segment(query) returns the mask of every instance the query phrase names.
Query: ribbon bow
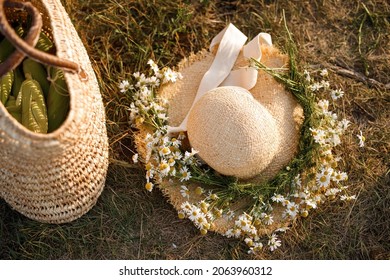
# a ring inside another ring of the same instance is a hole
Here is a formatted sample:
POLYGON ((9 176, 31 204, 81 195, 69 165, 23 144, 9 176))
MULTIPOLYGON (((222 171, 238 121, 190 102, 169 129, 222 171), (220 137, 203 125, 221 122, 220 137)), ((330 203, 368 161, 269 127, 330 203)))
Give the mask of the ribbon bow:
POLYGON ((191 107, 182 123, 177 127, 168 127, 168 134, 176 133, 187 130, 187 123, 189 115, 195 103, 206 93, 211 90, 220 86, 238 86, 249 90, 254 87, 257 81, 257 70, 250 67, 241 68, 236 70, 232 70, 240 52, 242 49, 244 57, 248 59, 252 58, 258 61, 260 61, 262 54, 260 48, 261 44, 272 46, 271 36, 267 33, 260 33, 247 44, 244 45, 248 38, 238 29, 232 24, 230 24, 212 39, 209 49, 211 53, 216 47, 218 47, 216 55, 208 71, 204 74, 191 107))

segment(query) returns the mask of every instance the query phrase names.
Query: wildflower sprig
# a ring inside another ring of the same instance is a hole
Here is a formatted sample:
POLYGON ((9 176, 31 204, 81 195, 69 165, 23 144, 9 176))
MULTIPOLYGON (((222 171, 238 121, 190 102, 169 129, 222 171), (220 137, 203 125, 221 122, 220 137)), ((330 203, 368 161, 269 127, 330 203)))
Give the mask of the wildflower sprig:
POLYGON ((119 86, 120 92, 126 94, 129 98, 130 105, 128 109, 130 112, 130 120, 135 125, 144 123, 150 125, 155 129, 160 130, 167 124, 166 101, 158 97, 156 93, 159 87, 169 82, 174 82, 179 79, 181 79, 181 74, 173 71, 171 69, 167 68, 160 69, 156 63, 152 60, 148 60, 148 64, 151 68, 147 74, 136 72, 127 80, 122 81, 119 86))

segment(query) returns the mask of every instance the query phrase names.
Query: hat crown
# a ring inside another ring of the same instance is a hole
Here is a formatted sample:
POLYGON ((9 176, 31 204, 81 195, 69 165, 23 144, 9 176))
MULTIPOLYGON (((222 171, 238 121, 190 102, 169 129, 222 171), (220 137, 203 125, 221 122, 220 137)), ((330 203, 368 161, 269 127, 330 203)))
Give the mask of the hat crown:
POLYGON ((196 103, 190 113, 188 121, 187 130, 188 136, 191 146, 199 152, 199 156, 211 167, 222 174, 244 179, 250 178, 259 174, 270 164, 278 150, 280 139, 277 127, 276 121, 264 106, 254 99, 250 92, 244 88, 232 86, 219 87, 209 91, 196 103))

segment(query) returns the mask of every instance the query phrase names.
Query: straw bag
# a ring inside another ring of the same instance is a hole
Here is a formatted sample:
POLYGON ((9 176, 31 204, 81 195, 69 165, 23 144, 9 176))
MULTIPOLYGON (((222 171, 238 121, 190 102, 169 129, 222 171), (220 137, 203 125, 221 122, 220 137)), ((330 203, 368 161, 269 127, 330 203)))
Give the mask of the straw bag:
POLYGON ((45 64, 57 66, 63 69, 70 96, 70 107, 68 115, 61 127, 51 133, 45 134, 34 133, 25 128, 12 117, 1 103, 0 106, 0 195, 13 209, 34 220, 50 223, 65 223, 76 219, 84 214, 94 206, 103 189, 108 165, 108 142, 105 121, 105 113, 97 81, 85 49, 68 15, 59 0, 36 1, 7 1, 1 0, 1 20, 26 20, 28 14, 35 13, 31 24, 39 29, 39 13, 42 17, 43 29, 53 40, 56 50, 55 56, 42 53, 33 48, 37 40, 37 31, 32 27, 22 43, 10 40, 5 33, 13 34, 3 23, 0 31, 14 44, 18 51, 11 55, 12 59, 2 63, 0 68, 10 70, 26 55, 45 64), (33 46, 26 47, 26 42, 33 46))

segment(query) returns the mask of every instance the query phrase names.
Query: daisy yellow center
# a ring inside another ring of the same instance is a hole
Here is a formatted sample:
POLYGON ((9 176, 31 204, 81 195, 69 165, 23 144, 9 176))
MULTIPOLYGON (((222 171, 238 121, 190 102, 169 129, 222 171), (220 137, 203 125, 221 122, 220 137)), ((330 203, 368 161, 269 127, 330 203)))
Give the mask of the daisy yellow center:
POLYGON ((180 219, 184 219, 185 218, 185 214, 182 212, 178 213, 179 220, 180 219))
POLYGON ((148 162, 145 167, 146 170, 148 171, 152 169, 152 164, 149 162, 148 162))
POLYGON ((160 166, 160 170, 164 170, 169 167, 168 163, 161 163, 160 166))
POLYGON ((294 206, 290 206, 290 211, 295 212, 296 211, 296 207, 293 205, 294 206))
POLYGON ((164 154, 168 154, 170 151, 169 147, 165 147, 160 151, 164 154))
POLYGON ((329 175, 329 171, 328 170, 324 171, 323 175, 324 174, 325 175, 329 175))
POLYGON ((190 210, 191 210, 191 206, 188 204, 187 203, 184 207, 185 209, 190 210))
POLYGON ((145 189, 149 191, 152 189, 153 185, 151 182, 148 182, 147 184, 146 182, 145 189))
POLYGON ((197 195, 201 195, 203 193, 203 189, 201 187, 197 187, 195 190, 195 192, 197 195))
POLYGON ((325 183, 327 180, 326 176, 321 176, 320 181, 320 182, 325 183))

